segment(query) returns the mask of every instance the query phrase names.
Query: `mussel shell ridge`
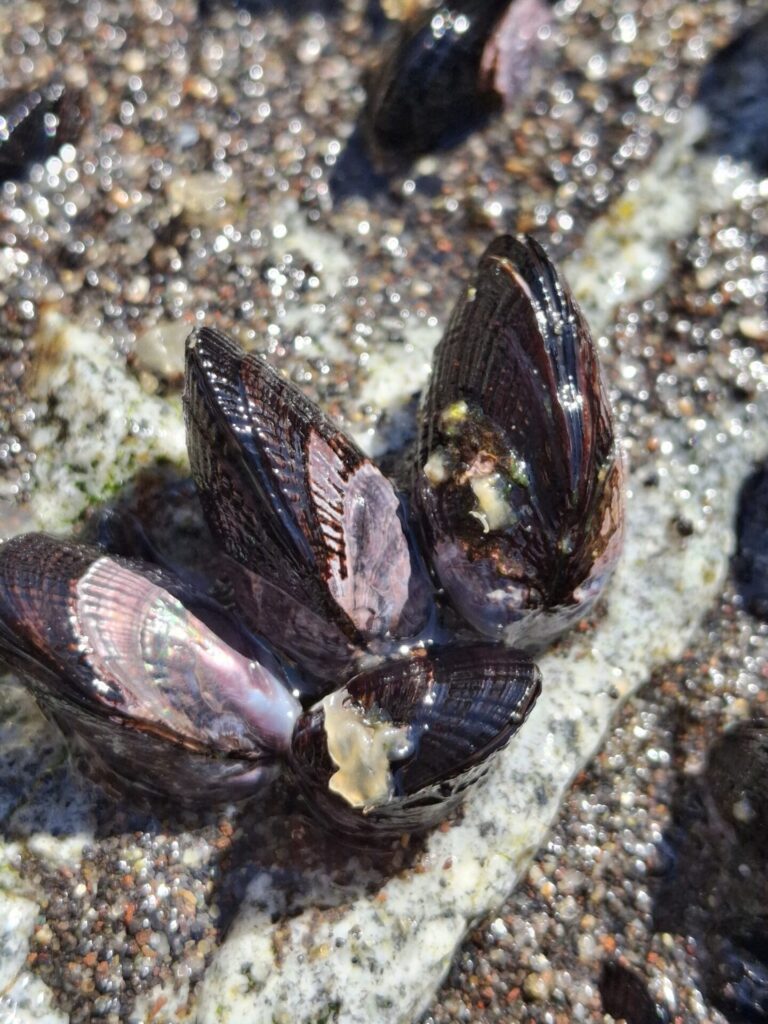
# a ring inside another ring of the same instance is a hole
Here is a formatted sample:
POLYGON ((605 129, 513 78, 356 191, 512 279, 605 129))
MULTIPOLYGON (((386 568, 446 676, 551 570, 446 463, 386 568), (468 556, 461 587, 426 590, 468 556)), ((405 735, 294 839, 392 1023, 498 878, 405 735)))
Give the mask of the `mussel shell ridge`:
POLYGON ((99 549, 32 533, 0 544, 0 657, 26 681, 44 712, 61 727, 99 780, 138 794, 172 796, 185 804, 243 797, 271 778, 275 764, 288 745, 299 706, 274 672, 228 646, 169 591, 167 576, 147 565, 107 556, 99 549))
POLYGON ((459 613, 480 631, 526 649, 536 649, 549 643, 588 611, 609 577, 620 551, 623 523, 623 468, 595 347, 583 316, 544 250, 533 239, 502 236, 493 242, 482 257, 476 276, 456 306, 436 354, 423 416, 414 484, 414 501, 435 572, 459 613))
MULTIPOLYGON (((291 383, 283 379, 255 354, 246 355, 234 341, 217 331, 203 327, 188 340, 185 399, 188 446, 194 477, 211 530, 234 560, 328 622, 335 650, 339 629, 359 648, 374 637, 414 637, 425 624, 432 604, 429 580, 410 540, 401 503, 393 485, 333 423, 291 383)), ((272 641, 281 646, 279 631, 272 641)))
POLYGON ((467 789, 487 772, 492 755, 502 749, 523 723, 541 690, 539 669, 523 654, 500 647, 476 645, 423 651, 355 676, 340 693, 324 700, 299 718, 294 734, 290 761, 311 809, 323 823, 351 841, 385 839, 407 832, 427 830, 440 822, 459 804, 467 789), (376 742, 384 732, 386 745, 376 742), (338 734, 349 726, 346 737, 338 734))

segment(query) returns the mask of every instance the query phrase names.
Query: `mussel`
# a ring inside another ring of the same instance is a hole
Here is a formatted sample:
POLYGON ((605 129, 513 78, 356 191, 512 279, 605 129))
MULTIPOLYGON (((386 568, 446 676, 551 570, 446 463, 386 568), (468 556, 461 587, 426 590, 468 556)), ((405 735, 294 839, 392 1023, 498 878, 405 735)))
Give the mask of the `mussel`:
MULTIPOLYGON (((25 677, 44 712, 85 756, 81 760, 99 781, 141 796, 166 796, 185 803, 240 798, 253 792, 275 775, 277 757, 287 750, 300 707, 285 685, 279 667, 229 646, 180 601, 184 586, 151 566, 107 556, 99 549, 41 534, 26 534, 0 545, 0 657, 25 677)), ((209 604, 201 597, 199 611, 209 604)))
POLYGON ((126 790, 141 798, 163 796, 188 805, 248 797, 273 778, 280 758, 288 761, 305 793, 312 813, 350 840, 427 829, 445 817, 523 722, 540 691, 539 670, 524 656, 495 646, 421 651, 357 676, 303 715, 276 666, 249 658, 225 642, 173 594, 178 593, 204 614, 219 613, 204 596, 188 594, 183 583, 150 566, 105 555, 100 549, 39 534, 26 534, 0 545, 0 656, 27 680, 43 711, 68 737, 91 774, 111 789, 126 790))
POLYGON ((595 347, 584 318, 543 249, 533 239, 500 236, 486 249, 474 278, 456 306, 435 355, 432 378, 425 399, 413 493, 429 555, 438 578, 458 612, 480 632, 525 649, 536 649, 550 642, 587 612, 605 585, 619 554, 623 521, 623 468, 595 347))
POLYGON ((415 637, 424 627, 431 611, 431 590, 425 570, 409 536, 402 502, 391 482, 299 389, 279 376, 258 355, 246 355, 229 337, 204 327, 194 332, 188 341, 185 400, 188 445, 193 474, 210 528, 233 559, 258 578, 236 582, 240 592, 248 591, 247 606, 259 610, 258 625, 264 631, 266 617, 285 627, 274 633, 276 643, 311 670, 322 672, 324 655, 332 675, 351 652, 385 639, 415 637), (322 654, 312 664, 302 649, 308 636, 322 654))
POLYGON ((768 463, 763 463, 754 470, 743 484, 740 495, 736 520, 737 550, 734 562, 734 573, 738 589, 747 607, 752 614, 764 621, 768 621, 768 463))
POLYGON ((523 90, 537 52, 537 32, 551 17, 547 0, 446 0, 416 14, 405 23, 369 81, 362 128, 372 157, 380 168, 389 170, 440 147, 457 142, 503 104, 511 104, 523 90))
POLYGON ((463 648, 432 649, 357 675, 299 718, 292 741, 291 764, 314 812, 352 842, 372 831, 383 838, 429 828, 440 822, 461 800, 469 787, 487 772, 493 757, 524 723, 541 689, 540 673, 526 656, 499 647, 477 645, 463 648))
POLYGON ((762 178, 768 173, 768 105, 765 98, 768 87, 768 12, 764 12, 758 20, 747 24, 725 47, 714 54, 701 74, 696 101, 705 108, 709 116, 709 122, 706 143, 719 153, 727 153, 737 160, 748 160, 762 178))

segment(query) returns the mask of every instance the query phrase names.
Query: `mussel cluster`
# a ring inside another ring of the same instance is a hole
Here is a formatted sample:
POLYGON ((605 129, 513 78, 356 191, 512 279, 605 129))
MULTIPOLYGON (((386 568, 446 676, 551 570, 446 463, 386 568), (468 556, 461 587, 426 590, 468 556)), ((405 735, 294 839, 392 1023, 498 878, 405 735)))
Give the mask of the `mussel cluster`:
POLYGON ((34 533, 14 538, 0 546, 0 656, 25 679, 47 716, 57 723, 100 782, 138 794, 206 804, 251 795, 283 767, 291 771, 319 819, 345 837, 389 836, 430 827, 445 817, 524 721, 540 692, 540 673, 528 655, 559 635, 592 606, 616 562, 622 530, 622 467, 597 358, 585 321, 542 248, 531 239, 502 236, 488 247, 439 344, 425 403, 408 501, 357 446, 292 385, 221 333, 206 327, 194 331, 187 343, 184 406, 192 474, 229 583, 227 607, 164 567, 112 554, 102 548, 34 533), (486 639, 440 644, 445 616, 463 619, 486 639))

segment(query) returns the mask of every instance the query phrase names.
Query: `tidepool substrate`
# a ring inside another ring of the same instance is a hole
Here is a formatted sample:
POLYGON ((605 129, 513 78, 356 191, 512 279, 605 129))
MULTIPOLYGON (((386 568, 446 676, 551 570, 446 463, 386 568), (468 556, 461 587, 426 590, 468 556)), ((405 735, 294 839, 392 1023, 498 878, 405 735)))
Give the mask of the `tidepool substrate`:
POLYGON ((0 193, 0 351, 3 361, 3 534, 29 528, 63 529, 160 457, 184 465, 179 395, 180 341, 199 316, 219 324, 284 368, 378 456, 407 445, 431 352, 463 280, 490 237, 500 230, 532 230, 560 260, 598 337, 631 469, 627 550, 603 609, 583 629, 541 660, 546 689, 534 716, 460 818, 425 841, 377 855, 350 854, 314 830, 294 793, 277 790, 263 805, 153 818, 107 799, 68 767, 60 739, 11 680, 2 693, 0 1020, 106 1021, 370 1021, 603 1020, 606 961, 627 964, 665 1012, 682 1020, 714 1020, 728 1003, 718 971, 719 900, 738 909, 747 929, 758 908, 694 862, 722 855, 707 832, 698 859, 687 842, 708 746, 726 726, 762 714, 766 631, 744 611, 727 578, 735 498, 751 463, 768 452, 765 294, 768 187, 755 170, 707 151, 707 115, 691 102, 702 67, 716 48, 761 13, 759 3, 561 3, 530 98, 455 149, 362 196, 344 149, 362 104, 361 72, 380 44, 366 3, 306 3, 268 12, 225 4, 20 3, 2 13, 3 71, 9 87, 61 67, 72 87, 87 87, 91 112, 80 141, 0 193), (670 879, 696 879, 688 903, 711 899, 713 915, 690 915, 669 897, 670 879), (455 955, 466 925, 489 913, 455 955))

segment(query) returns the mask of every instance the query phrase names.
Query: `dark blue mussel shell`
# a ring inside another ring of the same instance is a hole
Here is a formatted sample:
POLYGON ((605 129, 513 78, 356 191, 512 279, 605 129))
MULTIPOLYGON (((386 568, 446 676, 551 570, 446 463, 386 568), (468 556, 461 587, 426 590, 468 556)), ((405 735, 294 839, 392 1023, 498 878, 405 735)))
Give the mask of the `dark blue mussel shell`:
POLYGON ((292 741, 291 764, 314 815, 352 843, 429 829, 443 820, 460 803, 469 787, 486 774, 494 758, 523 724, 541 690, 539 670, 521 653, 488 644, 463 647, 435 648, 357 675, 340 692, 327 697, 299 718, 292 741), (370 753, 383 730, 391 742, 376 756, 370 753))
POLYGON ((548 0, 448 0, 433 6, 405 22, 368 83, 366 107, 363 116, 363 131, 371 157, 381 169, 392 169, 436 149, 457 143, 505 102, 511 102, 524 87, 536 49, 536 32, 549 17, 548 0))
POLYGON ((240 614, 251 617, 255 629, 313 673, 338 679, 354 652, 375 647, 376 642, 414 637, 425 626, 431 611, 431 585, 408 534, 402 503, 392 484, 313 403, 254 354, 246 355, 235 342, 216 330, 201 328, 188 341, 184 399, 189 453, 193 474, 209 526, 228 554, 249 572, 234 581, 240 614))
POLYGON ((0 99, 0 182, 21 178, 32 163, 42 161, 55 154, 64 143, 76 141, 83 124, 85 107, 82 93, 67 86, 59 80, 52 80, 46 84, 30 89, 23 89, 7 94, 0 99))
POLYGON ((752 614, 764 621, 768 621, 768 463, 762 463, 745 481, 740 494, 736 522, 737 550, 734 562, 734 572, 738 589, 747 607, 752 614))
POLYGON ((186 804, 243 798, 274 777, 278 757, 287 749, 299 705, 283 685, 277 665, 265 657, 263 664, 224 643, 196 614, 195 599, 190 597, 188 609, 179 598, 185 590, 178 581, 148 565, 105 555, 102 550, 40 534, 26 534, 0 545, 0 659, 22 675, 47 716, 56 723, 81 755, 80 762, 100 783, 144 797, 164 796, 186 804))
POLYGON ((587 612, 609 578, 620 549, 623 519, 623 468, 595 348, 585 320, 543 249, 533 239, 500 236, 486 249, 475 277, 456 306, 435 356, 432 376, 425 401, 414 482, 414 498, 433 568, 458 612, 480 632, 530 650, 546 645, 587 612))

